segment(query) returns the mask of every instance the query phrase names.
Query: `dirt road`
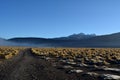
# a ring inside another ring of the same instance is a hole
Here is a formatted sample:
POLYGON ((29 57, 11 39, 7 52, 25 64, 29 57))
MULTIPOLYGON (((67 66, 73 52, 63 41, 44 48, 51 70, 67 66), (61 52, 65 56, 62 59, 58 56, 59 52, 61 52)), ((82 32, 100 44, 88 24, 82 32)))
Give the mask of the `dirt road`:
POLYGON ((38 58, 33 54, 32 53, 31 49, 25 49, 27 50, 20 51, 20 54, 11 59, 6 61, 0 65, 0 80, 64 80, 68 78, 64 77, 65 76, 64 72, 58 70, 51 66, 52 65, 48 62, 47 62, 44 60, 38 58))

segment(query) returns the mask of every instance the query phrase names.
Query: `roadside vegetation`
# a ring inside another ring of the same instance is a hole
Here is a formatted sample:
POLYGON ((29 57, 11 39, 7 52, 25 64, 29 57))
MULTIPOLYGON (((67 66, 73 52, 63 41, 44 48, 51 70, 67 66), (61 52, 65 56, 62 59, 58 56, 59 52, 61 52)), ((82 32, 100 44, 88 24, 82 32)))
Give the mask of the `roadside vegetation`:
POLYGON ((32 51, 36 54, 40 56, 46 56, 59 58, 63 58, 70 59, 75 61, 79 61, 79 62, 92 65, 92 64, 99 65, 109 65, 116 64, 120 64, 120 49, 118 48, 32 48, 32 51))
POLYGON ((25 49, 21 47, 0 47, 0 61, 7 59, 9 59, 18 54, 20 50, 25 49))

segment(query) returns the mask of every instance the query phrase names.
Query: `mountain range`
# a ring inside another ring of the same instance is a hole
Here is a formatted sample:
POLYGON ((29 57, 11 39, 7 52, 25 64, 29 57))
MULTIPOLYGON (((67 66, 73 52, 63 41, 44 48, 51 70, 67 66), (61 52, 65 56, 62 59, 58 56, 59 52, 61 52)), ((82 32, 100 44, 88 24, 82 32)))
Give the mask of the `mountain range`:
POLYGON ((1 39, 0 37, 0 45, 3 46, 25 46, 40 47, 99 47, 97 48, 102 47, 109 47, 107 48, 111 47, 116 48, 120 47, 120 32, 111 34, 103 35, 98 35, 100 36, 93 34, 87 34, 81 33, 77 34, 73 34, 66 37, 50 38, 44 38, 28 37, 20 37, 8 39, 1 39))

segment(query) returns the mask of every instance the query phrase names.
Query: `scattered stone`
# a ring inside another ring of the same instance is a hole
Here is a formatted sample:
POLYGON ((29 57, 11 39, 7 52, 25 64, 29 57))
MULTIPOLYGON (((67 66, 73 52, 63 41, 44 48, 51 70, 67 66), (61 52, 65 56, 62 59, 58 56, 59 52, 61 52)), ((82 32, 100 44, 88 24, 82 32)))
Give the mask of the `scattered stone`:
POLYGON ((89 65, 85 67, 90 68, 94 68, 94 69, 99 67, 95 65, 89 65))
POLYGON ((67 61, 69 62, 65 62, 70 65, 75 65, 77 63, 73 62, 67 61))
POLYGON ((82 63, 78 64, 77 64, 74 66, 81 67, 87 67, 89 65, 82 63))
POLYGON ((108 74, 104 74, 100 75, 101 78, 105 80, 120 80, 120 76, 116 75, 108 74))
POLYGON ((100 66, 100 68, 109 68, 106 66, 100 66))
POLYGON ((74 60, 73 59, 69 59, 66 61, 74 62, 74 60))
POLYGON ((119 72, 120 74, 120 69, 116 68, 104 68, 104 70, 112 71, 119 72))
POLYGON ((75 70, 71 70, 67 72, 70 73, 80 73, 84 71, 79 69, 77 70, 73 69, 75 70))
POLYGON ((47 61, 53 59, 49 57, 45 57, 45 61, 46 59, 47 61))
POLYGON ((92 72, 86 72, 88 73, 83 73, 82 76, 87 77, 97 78, 99 75, 98 73, 92 72))
POLYGON ((87 72, 86 74, 90 76, 97 76, 100 75, 94 72, 87 72))
POLYGON ((65 60, 61 60, 59 61, 69 65, 73 65, 77 64, 73 61, 75 60, 69 59, 65 60))

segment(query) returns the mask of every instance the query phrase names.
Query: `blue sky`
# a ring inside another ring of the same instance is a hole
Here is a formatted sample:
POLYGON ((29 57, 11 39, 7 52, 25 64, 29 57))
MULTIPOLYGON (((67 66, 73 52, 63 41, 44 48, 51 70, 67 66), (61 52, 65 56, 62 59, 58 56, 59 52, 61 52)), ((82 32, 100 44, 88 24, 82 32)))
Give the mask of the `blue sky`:
POLYGON ((4 38, 21 37, 41 37, 50 38, 55 37, 66 36, 75 33, 79 33, 81 32, 89 34, 94 33, 99 35, 112 33, 119 32, 120 30, 120 0, 0 0, 0 37, 4 38))

